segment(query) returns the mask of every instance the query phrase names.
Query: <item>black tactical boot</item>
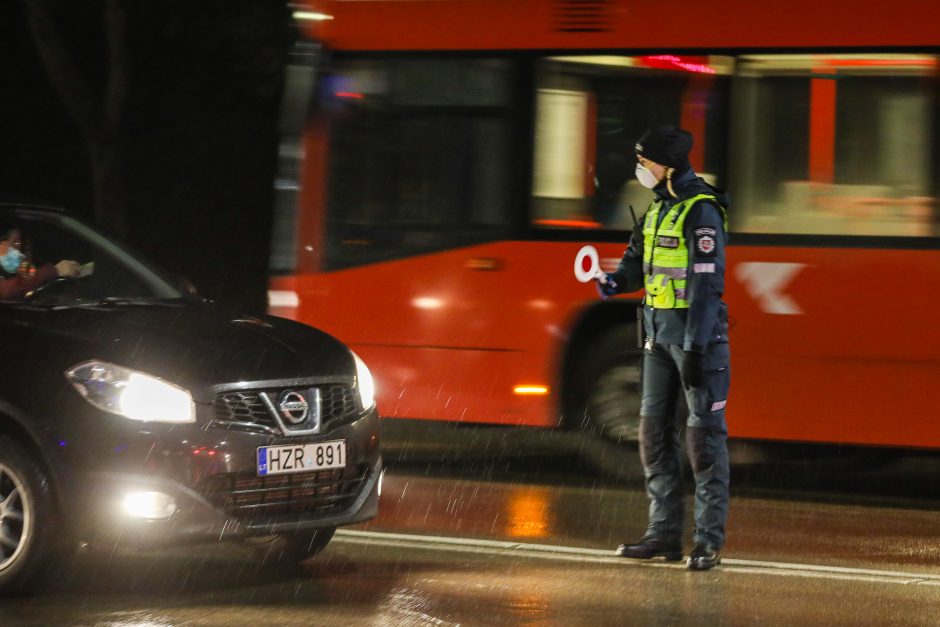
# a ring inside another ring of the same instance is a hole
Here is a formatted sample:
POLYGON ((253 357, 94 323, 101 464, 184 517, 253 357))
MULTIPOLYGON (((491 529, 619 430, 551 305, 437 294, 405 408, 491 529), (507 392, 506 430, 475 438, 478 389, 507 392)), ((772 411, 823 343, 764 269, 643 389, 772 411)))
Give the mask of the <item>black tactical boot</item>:
POLYGON ((679 540, 666 540, 655 537, 645 537, 635 544, 623 544, 619 545, 615 552, 617 556, 636 559, 651 559, 655 557, 664 557, 669 561, 678 561, 682 559, 683 555, 681 543, 679 540))
POLYGON ((720 551, 706 544, 699 543, 695 545, 687 560, 687 567, 691 570, 708 570, 716 566, 721 563, 720 551))

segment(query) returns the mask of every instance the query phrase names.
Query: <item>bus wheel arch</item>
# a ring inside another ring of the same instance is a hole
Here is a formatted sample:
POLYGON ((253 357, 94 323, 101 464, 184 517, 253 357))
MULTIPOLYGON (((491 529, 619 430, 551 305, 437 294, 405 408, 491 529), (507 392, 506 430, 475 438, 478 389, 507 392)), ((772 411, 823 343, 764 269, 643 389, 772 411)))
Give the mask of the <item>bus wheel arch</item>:
POLYGON ((562 381, 564 417, 563 426, 569 429, 583 431, 615 441, 636 441, 639 424, 642 352, 637 343, 636 303, 616 301, 609 303, 601 303, 588 309, 573 328, 563 361, 562 381))

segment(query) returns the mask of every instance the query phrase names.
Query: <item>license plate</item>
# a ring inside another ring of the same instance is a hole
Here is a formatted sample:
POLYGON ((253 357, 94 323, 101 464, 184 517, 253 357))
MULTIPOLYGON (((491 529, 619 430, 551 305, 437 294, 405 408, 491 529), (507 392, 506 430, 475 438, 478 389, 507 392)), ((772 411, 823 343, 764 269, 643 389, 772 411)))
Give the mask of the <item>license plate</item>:
POLYGON ((263 447, 257 449, 258 476, 281 474, 299 473, 345 467, 347 458, 346 444, 344 440, 338 440, 321 443, 263 447))

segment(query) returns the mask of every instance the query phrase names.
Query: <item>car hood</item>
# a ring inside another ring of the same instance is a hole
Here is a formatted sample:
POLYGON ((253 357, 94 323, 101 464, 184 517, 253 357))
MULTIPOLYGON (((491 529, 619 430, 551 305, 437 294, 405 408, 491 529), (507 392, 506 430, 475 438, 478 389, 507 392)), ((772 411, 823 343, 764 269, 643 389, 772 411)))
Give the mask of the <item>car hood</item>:
POLYGON ((180 307, 127 308, 113 307, 39 312, 19 321, 21 329, 31 336, 30 347, 55 356, 64 369, 95 358, 145 372, 189 389, 197 401, 210 402, 215 386, 254 382, 355 376, 355 365, 350 351, 332 336, 311 327, 281 318, 227 315, 211 305, 189 305, 180 307))

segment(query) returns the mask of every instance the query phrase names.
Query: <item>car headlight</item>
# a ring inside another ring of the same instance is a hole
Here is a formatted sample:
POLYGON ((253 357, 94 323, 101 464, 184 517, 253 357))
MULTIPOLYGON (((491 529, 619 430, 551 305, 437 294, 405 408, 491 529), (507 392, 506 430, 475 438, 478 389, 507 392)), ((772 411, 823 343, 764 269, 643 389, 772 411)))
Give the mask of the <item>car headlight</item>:
POLYGON ((355 361, 357 374, 357 389, 362 408, 364 411, 372 408, 375 404, 375 390, 374 381, 368 368, 362 359, 353 352, 353 356, 355 361))
POLYGON ((147 374, 102 361, 90 361, 78 365, 66 372, 65 376, 89 403, 98 408, 137 421, 171 423, 191 423, 195 421, 195 410, 190 391, 147 374))

